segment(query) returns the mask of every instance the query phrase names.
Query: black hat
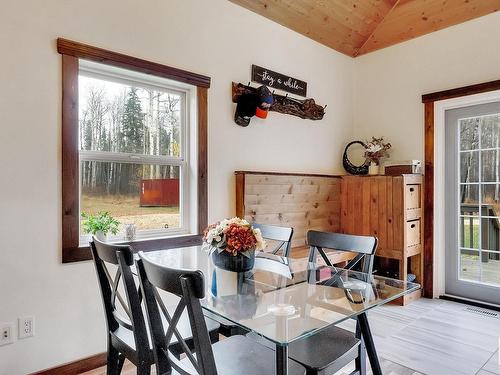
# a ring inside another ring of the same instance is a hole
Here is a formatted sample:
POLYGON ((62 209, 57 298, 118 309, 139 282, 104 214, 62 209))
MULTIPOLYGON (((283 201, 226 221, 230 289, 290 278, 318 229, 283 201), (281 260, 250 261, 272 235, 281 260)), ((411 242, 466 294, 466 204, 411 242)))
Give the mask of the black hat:
POLYGON ((270 108, 274 102, 274 98, 273 95, 269 89, 264 84, 257 89, 257 94, 259 99, 258 106, 256 110, 256 116, 263 119, 267 118, 267 115, 270 108))
POLYGON ((251 118, 255 115, 257 107, 259 103, 259 98, 257 94, 253 93, 245 93, 240 96, 237 104, 235 113, 234 120, 238 125, 245 127, 249 125, 251 118))

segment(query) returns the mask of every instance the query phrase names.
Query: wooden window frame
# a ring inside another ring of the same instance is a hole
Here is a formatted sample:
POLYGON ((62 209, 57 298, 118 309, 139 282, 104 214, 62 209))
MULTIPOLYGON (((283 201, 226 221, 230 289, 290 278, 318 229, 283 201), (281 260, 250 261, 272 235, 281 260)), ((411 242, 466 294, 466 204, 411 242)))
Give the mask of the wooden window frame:
POLYGON ((62 211, 62 263, 90 260, 91 254, 88 246, 80 247, 79 222, 80 218, 79 205, 79 172, 78 131, 79 127, 78 118, 78 85, 79 59, 84 59, 161 77, 185 83, 196 86, 197 106, 197 195, 197 234, 155 239, 147 239, 133 242, 134 250, 140 250, 145 251, 195 245, 201 244, 201 233, 208 223, 208 161, 207 154, 208 146, 207 142, 208 132, 208 91, 211 81, 209 77, 99 48, 61 38, 57 38, 57 50, 62 56, 62 211))
POLYGON ((500 80, 496 80, 483 83, 466 86, 422 95, 422 102, 424 105, 424 152, 425 164, 424 187, 424 269, 423 296, 433 299, 434 295, 433 279, 434 280, 434 177, 434 150, 435 124, 434 120, 435 102, 450 99, 477 94, 493 91, 500 90, 500 80))

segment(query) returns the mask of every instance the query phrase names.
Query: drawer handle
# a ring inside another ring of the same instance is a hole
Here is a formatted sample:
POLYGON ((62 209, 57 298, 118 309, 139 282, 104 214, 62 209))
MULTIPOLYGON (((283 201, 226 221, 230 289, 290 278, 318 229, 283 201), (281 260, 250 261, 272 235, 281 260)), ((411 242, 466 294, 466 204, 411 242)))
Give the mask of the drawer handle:
POLYGON ((416 227, 416 224, 411 224, 411 226, 410 226, 412 229, 416 227))
POLYGON ((414 187, 410 187, 410 190, 409 188, 410 192, 414 192, 415 188, 414 190, 414 187))

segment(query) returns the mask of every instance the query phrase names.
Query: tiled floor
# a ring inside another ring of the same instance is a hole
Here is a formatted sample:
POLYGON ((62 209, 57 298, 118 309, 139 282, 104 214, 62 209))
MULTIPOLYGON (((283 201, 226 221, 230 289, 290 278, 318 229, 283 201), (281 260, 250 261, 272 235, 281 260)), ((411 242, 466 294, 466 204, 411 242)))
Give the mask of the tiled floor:
POLYGON ((483 375, 500 374, 500 370, 498 354, 500 334, 500 319, 479 314, 468 310, 466 305, 447 301, 420 299, 405 307, 387 306, 370 312, 369 318, 374 333, 374 337, 380 357, 426 375, 483 375))
MULTIPOLYGON (((481 315, 467 310, 467 305, 440 300, 420 299, 405 307, 393 306, 384 306, 369 313, 369 317, 384 375, 500 375, 499 341, 500 335, 500 319, 481 315)), ((131 364, 124 367, 123 375, 135 374, 135 369, 131 364)), ((90 371, 84 375, 105 375, 105 368, 90 371)), ((349 373, 350 368, 346 368, 337 375, 345 375, 349 373)), ((353 328, 353 322, 345 323, 346 327, 353 328)))
MULTIPOLYGON (((381 358, 381 365, 384 375, 422 375, 422 374, 387 360, 381 358)), ((136 375, 136 369, 134 365, 129 362, 126 362, 122 371, 121 375, 136 375)), ((81 375, 106 375, 106 370, 103 366, 103 368, 96 369, 82 374, 81 375)), ((354 369, 351 365, 350 367, 343 370, 335 375, 347 375, 354 369)), ((150 375, 155 375, 156 373, 153 367, 150 375)), ((477 375, 491 375, 491 373, 479 374, 477 375)))

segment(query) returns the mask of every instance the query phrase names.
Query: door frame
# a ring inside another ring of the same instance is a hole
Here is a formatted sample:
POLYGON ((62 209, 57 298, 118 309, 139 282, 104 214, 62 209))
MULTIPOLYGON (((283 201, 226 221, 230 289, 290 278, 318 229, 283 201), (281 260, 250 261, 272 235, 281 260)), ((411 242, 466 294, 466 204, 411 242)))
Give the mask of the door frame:
POLYGON ((424 242, 423 261, 424 265, 423 288, 423 296, 430 298, 440 297, 444 292, 444 203, 442 199, 435 202, 434 196, 444 196, 444 110, 467 105, 480 104, 500 100, 500 80, 486 82, 422 95, 422 102, 424 106, 424 233, 424 242), (435 252, 433 244, 437 244, 435 252))

